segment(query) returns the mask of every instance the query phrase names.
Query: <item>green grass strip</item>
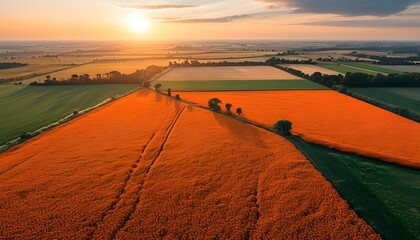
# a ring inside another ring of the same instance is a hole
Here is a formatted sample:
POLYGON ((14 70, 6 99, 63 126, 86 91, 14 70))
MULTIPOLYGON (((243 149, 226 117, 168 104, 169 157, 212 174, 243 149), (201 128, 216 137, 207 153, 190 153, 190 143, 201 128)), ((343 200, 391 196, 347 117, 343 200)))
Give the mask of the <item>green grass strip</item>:
POLYGON ((287 138, 291 141, 308 157, 311 162, 332 184, 344 199, 346 199, 359 216, 366 220, 375 230, 387 239, 418 239, 420 235, 420 208, 419 204, 420 194, 420 172, 417 170, 406 168, 391 164, 333 150, 316 145, 307 143, 300 139, 292 136, 287 138))
POLYGON ((156 81, 162 84, 162 89, 170 88, 174 91, 231 91, 240 90, 244 91, 249 90, 312 90, 323 90, 328 88, 313 82, 306 80, 218 80, 216 81, 156 81))

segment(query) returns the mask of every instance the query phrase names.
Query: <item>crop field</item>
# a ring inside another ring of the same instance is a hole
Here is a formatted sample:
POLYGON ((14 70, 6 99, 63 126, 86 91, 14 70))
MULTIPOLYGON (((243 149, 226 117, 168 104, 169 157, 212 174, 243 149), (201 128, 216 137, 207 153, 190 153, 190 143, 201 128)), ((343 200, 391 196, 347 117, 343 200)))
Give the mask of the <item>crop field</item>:
POLYGON ((389 69, 382 67, 382 65, 378 65, 365 63, 351 62, 344 62, 346 63, 341 63, 342 65, 354 67, 368 70, 380 73, 387 74, 397 73, 401 73, 401 71, 400 71, 389 69))
POLYGON ((48 65, 30 65, 23 67, 8 69, 1 69, 0 72, 0 81, 2 80, 6 80, 20 78, 47 73, 60 70, 63 69, 70 67, 68 66, 57 64, 50 64, 48 65))
POLYGON ((350 65, 338 63, 321 63, 323 64, 318 64, 318 66, 345 74, 348 72, 354 73, 358 72, 363 73, 374 75, 375 75, 379 72, 372 71, 364 68, 350 66, 350 65))
POLYGON ((279 91, 217 92, 202 92, 198 93, 188 92, 179 93, 182 99, 206 106, 209 99, 217 97, 225 103, 232 103, 234 108, 239 107, 243 108, 244 117, 270 127, 280 119, 287 119, 293 122, 293 132, 307 141, 347 152, 355 153, 359 155, 380 159, 389 162, 420 169, 420 143, 416 140, 420 138, 420 127, 417 123, 366 103, 336 92, 328 90, 324 91, 308 91, 279 91))
POLYGON ((126 92, 137 87, 136 85, 101 85, 79 86, 30 86, 0 85, 0 100, 1 104, 0 113, 0 146, 20 136, 22 130, 31 132, 56 121, 70 114, 75 110, 81 110, 95 105, 106 99, 126 92))
MULTIPOLYGON (((137 70, 146 68, 146 67, 151 65, 166 66, 171 59, 150 59, 148 60, 115 60, 96 62, 57 72, 50 74, 51 78, 56 78, 59 80, 68 79, 74 74, 82 75, 83 74, 88 74, 92 77, 96 77, 96 74, 102 74, 104 75, 112 71, 118 71, 122 73, 128 74, 133 73, 137 70)), ((24 82, 27 83, 34 81, 43 82, 46 75, 28 79, 24 82)))
POLYGON ((333 185, 344 199, 346 199, 359 216, 363 217, 372 227, 386 239, 415 239, 420 233, 420 215, 418 203, 418 199, 420 199, 420 176, 419 171, 358 156, 344 153, 305 142, 296 137, 289 138, 308 157, 312 163, 333 185))
POLYGON ((316 72, 319 72, 323 74, 330 75, 335 75, 342 74, 342 73, 324 68, 316 65, 310 64, 281 64, 281 66, 294 69, 301 71, 306 74, 311 75, 316 72))
POLYGON ((420 113, 420 88, 396 88, 350 88, 351 91, 363 96, 365 96, 381 102, 407 109, 416 112, 420 113))
POLYGON ((239 124, 236 120, 184 105, 144 89, 41 135, 0 155, 0 217, 0 236, 25 239, 35 236, 48 239, 66 238, 79 239, 176 238, 198 238, 271 239, 285 234, 293 238, 365 238, 378 239, 379 235, 357 215, 324 178, 296 148, 284 138, 248 125, 239 124))
POLYGON ((302 79, 291 74, 276 68, 268 66, 230 66, 228 67, 192 67, 188 68, 184 67, 173 68, 157 80, 161 81, 203 81, 236 80, 302 80, 302 79))
POLYGON ((174 68, 169 71, 156 80, 156 83, 161 83, 163 89, 170 88, 175 91, 206 91, 229 90, 276 90, 309 89, 327 89, 324 86, 302 79, 276 68, 267 66, 236 66, 234 67, 192 67, 188 68, 184 67, 174 68))

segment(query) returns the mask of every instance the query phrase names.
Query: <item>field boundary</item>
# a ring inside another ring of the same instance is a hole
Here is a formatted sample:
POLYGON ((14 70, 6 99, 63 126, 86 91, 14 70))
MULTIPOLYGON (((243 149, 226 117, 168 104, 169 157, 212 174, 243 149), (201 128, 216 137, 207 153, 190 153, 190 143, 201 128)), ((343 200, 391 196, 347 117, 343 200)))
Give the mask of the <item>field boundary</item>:
MULTIPOLYGON (((181 99, 177 99, 170 97, 165 94, 161 92, 157 92, 157 94, 160 94, 166 97, 189 105, 198 108, 202 109, 228 117, 239 121, 243 123, 246 123, 267 131, 271 132, 288 139, 288 137, 280 134, 275 131, 271 128, 254 121, 238 116, 219 111, 214 111, 206 107, 200 105, 196 103, 181 99)), ((325 145, 304 140, 298 135, 292 135, 298 138, 305 142, 316 145, 326 148, 344 153, 352 154, 360 157, 367 158, 389 164, 391 164, 410 169, 420 170, 419 167, 405 165, 396 162, 392 162, 384 160, 378 157, 371 156, 359 154, 356 152, 342 148, 334 148, 330 146, 325 145)), ((153 90, 147 89, 151 92, 153 90)))

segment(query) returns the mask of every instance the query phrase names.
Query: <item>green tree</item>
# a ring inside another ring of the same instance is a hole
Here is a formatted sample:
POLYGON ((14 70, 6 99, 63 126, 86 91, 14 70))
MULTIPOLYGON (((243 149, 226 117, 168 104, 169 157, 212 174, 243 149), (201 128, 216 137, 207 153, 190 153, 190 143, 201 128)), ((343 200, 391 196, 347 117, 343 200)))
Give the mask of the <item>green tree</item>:
POLYGON ((229 103, 228 103, 226 104, 225 105, 225 106, 227 110, 227 112, 231 114, 231 108, 233 105, 229 103))
POLYGON ((238 108, 237 107, 236 112, 239 116, 243 115, 242 108, 238 108))
POLYGON ((220 108, 219 103, 222 103, 222 101, 217 98, 213 98, 209 100, 208 103, 208 107, 213 110, 215 111, 219 111, 221 110, 221 106, 220 108))
POLYGON ((273 130, 278 133, 284 135, 289 135, 291 134, 290 131, 292 128, 292 122, 288 120, 279 120, 278 122, 273 125, 273 130))
POLYGON ((154 87, 155 91, 159 91, 162 86, 162 84, 158 83, 154 85, 154 87))

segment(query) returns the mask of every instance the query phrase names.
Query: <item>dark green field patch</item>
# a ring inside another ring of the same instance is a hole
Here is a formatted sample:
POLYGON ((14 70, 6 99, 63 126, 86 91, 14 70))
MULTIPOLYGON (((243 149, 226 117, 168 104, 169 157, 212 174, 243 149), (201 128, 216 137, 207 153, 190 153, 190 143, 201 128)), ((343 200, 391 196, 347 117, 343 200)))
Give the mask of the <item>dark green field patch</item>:
POLYGON ((218 80, 216 81, 156 81, 162 84, 162 89, 170 88, 174 91, 216 91, 255 90, 323 90, 328 88, 313 82, 306 80, 218 80))
POLYGON ((21 131, 26 131, 31 132, 56 121, 70 114, 75 110, 82 110, 94 106, 106 99, 126 92, 137 87, 136 85, 98 85, 76 86, 28 86, 0 85, 0 101, 1 105, 0 112, 0 145, 1 145, 20 136, 21 131))
POLYGON ((289 140, 293 142, 309 159, 314 166, 331 182, 334 187, 340 194, 351 206, 356 211, 358 215, 364 219, 379 233, 388 239, 418 239, 420 236, 420 172, 417 170, 406 168, 350 154, 343 153, 316 145, 307 143, 296 137, 290 137, 289 140))
POLYGON ((403 73, 400 71, 398 71, 390 69, 383 68, 379 66, 372 64, 367 63, 349 62, 344 62, 346 63, 341 63, 343 64, 351 66, 365 69, 381 73, 387 74, 398 73, 403 73))
POLYGON ((378 73, 366 70, 355 68, 349 66, 345 66, 341 64, 337 63, 333 63, 331 64, 318 64, 318 66, 328 69, 345 74, 348 72, 353 73, 364 73, 372 75, 376 75, 378 73))
POLYGON ((349 90, 358 94, 381 102, 395 106, 407 109, 415 112, 420 113, 420 88, 388 88, 352 88, 349 90))

